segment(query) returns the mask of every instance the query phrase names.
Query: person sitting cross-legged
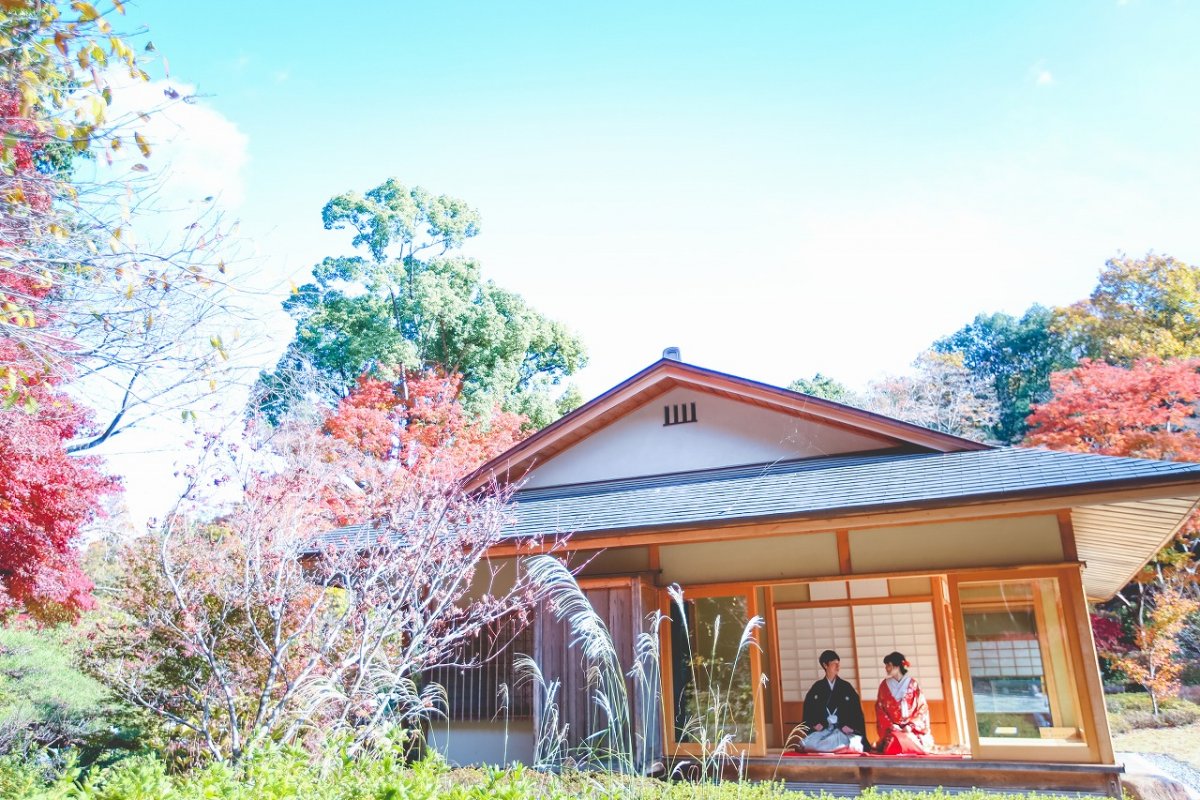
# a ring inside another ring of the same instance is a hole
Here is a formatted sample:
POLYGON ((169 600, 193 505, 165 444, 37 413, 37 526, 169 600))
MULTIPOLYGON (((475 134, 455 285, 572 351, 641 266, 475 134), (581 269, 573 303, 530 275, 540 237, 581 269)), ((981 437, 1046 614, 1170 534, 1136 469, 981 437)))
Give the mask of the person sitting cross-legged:
POLYGON ((813 684, 805 698, 803 709, 803 721, 809 733, 799 745, 805 752, 820 753, 861 753, 868 747, 865 734, 865 721, 859 695, 853 686, 839 677, 840 658, 834 650, 825 650, 818 658, 825 675, 813 684))

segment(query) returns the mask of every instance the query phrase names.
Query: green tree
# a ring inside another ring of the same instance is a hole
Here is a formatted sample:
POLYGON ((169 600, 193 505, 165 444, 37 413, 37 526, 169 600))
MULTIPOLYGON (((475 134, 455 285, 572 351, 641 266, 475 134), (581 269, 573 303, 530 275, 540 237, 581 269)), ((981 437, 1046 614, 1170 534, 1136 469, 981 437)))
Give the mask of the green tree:
POLYGON ((1101 272, 1097 286, 1089 298, 1057 311, 1054 327, 1066 335, 1081 356, 1128 366, 1142 358, 1154 357, 1165 359, 1200 357, 1200 269, 1168 256, 1149 253, 1144 258, 1134 259, 1126 257, 1110 259, 1101 272))
POLYGON ((260 378, 259 407, 275 418, 291 404, 295 395, 296 374, 310 365, 323 382, 319 391, 327 401, 346 396, 362 373, 396 381, 412 371, 434 368, 464 375, 462 401, 469 410, 480 413, 495 406, 528 416, 534 425, 543 426, 559 415, 560 383, 586 363, 582 341, 562 324, 535 311, 518 295, 482 278, 478 261, 452 252, 479 232, 479 214, 462 200, 404 186, 392 178, 363 195, 349 191, 327 202, 322 215, 325 228, 353 231, 352 245, 367 254, 326 258, 313 269, 313 282, 298 288, 283 305, 296 321, 295 340, 273 372, 260 378))
POLYGON ((998 406, 998 417, 990 432, 996 440, 1003 442, 1019 442, 1026 433, 1026 420, 1033 404, 1049 399, 1051 373, 1071 367, 1075 362, 1065 335, 1053 329, 1054 311, 1035 303, 1019 318, 1004 313, 980 314, 971 322, 952 334, 936 341, 932 349, 941 353, 961 353, 965 367, 974 375, 993 384, 998 406))
POLYGON ((792 382, 787 388, 793 391, 845 404, 855 404, 856 396, 848 387, 835 379, 818 372, 810 378, 800 378, 792 382))

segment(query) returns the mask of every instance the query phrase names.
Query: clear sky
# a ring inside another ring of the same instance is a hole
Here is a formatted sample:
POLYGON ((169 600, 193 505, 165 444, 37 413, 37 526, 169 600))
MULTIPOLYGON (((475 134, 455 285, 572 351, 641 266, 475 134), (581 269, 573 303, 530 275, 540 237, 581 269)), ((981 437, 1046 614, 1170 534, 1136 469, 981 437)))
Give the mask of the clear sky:
MULTIPOLYGON (((1200 12, 1195 4, 1162 0, 1067 2, 444 3, 143 0, 128 12, 169 59, 171 80, 196 86, 208 117, 192 135, 243 232, 257 244, 256 270, 281 298, 321 257, 348 251, 348 235, 321 230, 320 208, 334 193, 371 188, 390 176, 465 199, 481 211, 484 231, 470 246, 490 277, 583 334, 592 363, 577 381, 588 398, 679 345, 688 361, 776 384, 821 371, 857 387, 881 373, 903 371, 920 350, 983 311, 1020 312, 1032 303, 1063 304, 1086 296, 1106 258, 1152 250, 1200 261, 1196 192, 1200 179, 1200 12)), ((284 317, 269 324, 282 348, 291 328, 284 317)))

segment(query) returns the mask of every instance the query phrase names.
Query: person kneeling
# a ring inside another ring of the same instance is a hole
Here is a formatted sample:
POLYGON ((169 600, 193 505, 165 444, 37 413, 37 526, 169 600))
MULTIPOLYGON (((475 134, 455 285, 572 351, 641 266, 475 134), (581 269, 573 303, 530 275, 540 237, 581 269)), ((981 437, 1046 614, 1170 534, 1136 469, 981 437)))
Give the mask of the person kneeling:
POLYGON ((928 704, 916 680, 907 674, 908 662, 900 652, 893 652, 884 657, 883 664, 887 676, 878 689, 876 707, 876 721, 879 737, 878 752, 885 755, 928 755, 933 746, 928 704))
POLYGON ((803 751, 813 753, 862 753, 866 747, 865 721, 859 696, 852 685, 838 677, 840 659, 837 653, 826 649, 818 659, 825 674, 823 678, 815 682, 807 694, 804 702, 803 721, 809 732, 799 746, 803 751))

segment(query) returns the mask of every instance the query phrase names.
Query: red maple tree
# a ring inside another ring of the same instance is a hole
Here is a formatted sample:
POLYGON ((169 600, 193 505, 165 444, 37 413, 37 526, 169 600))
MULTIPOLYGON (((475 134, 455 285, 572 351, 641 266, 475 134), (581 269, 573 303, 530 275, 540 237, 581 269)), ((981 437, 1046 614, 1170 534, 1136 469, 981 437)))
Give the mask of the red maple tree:
POLYGON ((47 186, 55 180, 46 161, 55 157, 47 151, 48 138, 29 104, 11 84, 0 85, 0 160, 6 165, 0 180, 0 336, 0 620, 14 613, 27 613, 44 623, 70 619, 92 605, 91 583, 80 568, 75 545, 82 529, 97 513, 101 496, 118 489, 118 482, 101 471, 99 459, 68 456, 67 443, 90 426, 90 414, 62 391, 61 384, 69 377, 67 366, 53 364, 31 351, 21 334, 33 328, 43 328, 55 319, 53 279, 45 263, 29 259, 26 245, 42 236, 51 219, 52 196, 47 186))
POLYGON ((101 496, 118 489, 118 481, 102 472, 99 458, 69 456, 65 444, 89 422, 88 414, 63 394, 49 377, 40 377, 27 387, 28 397, 37 407, 31 411, 11 408, 0 411, 0 617, 22 611, 45 623, 75 618, 79 612, 92 606, 91 582, 81 570, 75 545, 83 527, 97 515, 101 496))
POLYGON ((471 416, 460 403, 462 376, 430 372, 412 374, 398 384, 367 376, 360 377, 355 388, 326 419, 325 432, 380 460, 394 462, 407 471, 440 480, 455 481, 524 438, 523 426, 528 422, 524 416, 495 409, 487 417, 480 419, 471 416))
POLYGON ((1050 379, 1052 396, 1046 403, 1036 405, 1027 420, 1030 430, 1026 443, 1061 450, 1162 460, 1200 461, 1200 422, 1195 415, 1200 398, 1200 360, 1163 361, 1156 359, 1145 359, 1128 368, 1084 359, 1077 368, 1053 374, 1050 379))
MULTIPOLYGON (((1196 418, 1200 394, 1200 359, 1163 361, 1153 358, 1135 362, 1131 367, 1115 366, 1099 361, 1084 360, 1076 368, 1051 375, 1052 398, 1036 407, 1027 419, 1030 430, 1026 443, 1058 450, 1175 461, 1200 461, 1200 419, 1196 418)), ((1119 596, 1137 612, 1132 622, 1138 651, 1145 650, 1160 598, 1171 598, 1186 587, 1190 594, 1196 591, 1197 569, 1200 564, 1200 522, 1194 513, 1173 539, 1119 596)), ((1118 626, 1094 626, 1098 646, 1118 659, 1125 648, 1118 626)), ((1161 672, 1157 667, 1139 678, 1126 669, 1128 676, 1143 683, 1161 672)), ((1119 663, 1126 666, 1135 663, 1127 659, 1119 663)))

